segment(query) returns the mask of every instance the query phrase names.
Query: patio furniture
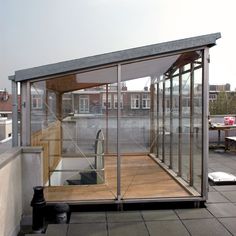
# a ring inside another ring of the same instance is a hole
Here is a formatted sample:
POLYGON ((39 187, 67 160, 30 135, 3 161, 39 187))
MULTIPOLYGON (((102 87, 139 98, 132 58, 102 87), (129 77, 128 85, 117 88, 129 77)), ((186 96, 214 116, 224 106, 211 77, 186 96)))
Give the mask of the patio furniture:
POLYGON ((231 146, 235 144, 236 144, 236 136, 232 136, 230 137, 225 137, 225 150, 230 150, 230 146, 231 146))

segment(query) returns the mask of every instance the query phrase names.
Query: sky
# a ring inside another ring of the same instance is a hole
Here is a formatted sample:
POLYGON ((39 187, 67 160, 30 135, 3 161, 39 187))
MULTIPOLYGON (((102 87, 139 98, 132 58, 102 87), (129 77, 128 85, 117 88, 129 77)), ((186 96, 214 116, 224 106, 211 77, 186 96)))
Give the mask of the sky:
POLYGON ((236 51, 236 26, 235 0, 180 0, 176 1, 170 0, 19 0, 0 0, 0 89, 7 88, 10 92, 11 86, 7 76, 13 75, 16 70, 23 69, 94 55, 147 45, 217 32, 221 32, 222 38, 217 41, 217 45, 210 49, 211 60, 210 65, 210 84, 221 84, 230 83, 233 91, 236 87, 236 80, 234 62, 236 51))

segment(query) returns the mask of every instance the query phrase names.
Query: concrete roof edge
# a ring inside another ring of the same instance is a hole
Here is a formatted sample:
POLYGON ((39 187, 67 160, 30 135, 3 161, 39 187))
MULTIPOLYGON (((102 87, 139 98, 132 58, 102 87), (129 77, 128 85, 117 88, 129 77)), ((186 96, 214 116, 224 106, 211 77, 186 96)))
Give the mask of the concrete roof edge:
POLYGON ((17 82, 44 77, 44 76, 57 75, 94 67, 99 66, 112 64, 117 63, 124 61, 128 61, 146 57, 151 56, 165 55, 165 54, 198 47, 205 46, 210 47, 215 45, 217 39, 221 38, 221 33, 214 33, 205 35, 177 40, 160 43, 151 45, 134 48, 103 54, 87 57, 72 60, 50 64, 32 68, 27 69, 19 70, 15 72, 15 76, 11 76, 8 78, 17 82))

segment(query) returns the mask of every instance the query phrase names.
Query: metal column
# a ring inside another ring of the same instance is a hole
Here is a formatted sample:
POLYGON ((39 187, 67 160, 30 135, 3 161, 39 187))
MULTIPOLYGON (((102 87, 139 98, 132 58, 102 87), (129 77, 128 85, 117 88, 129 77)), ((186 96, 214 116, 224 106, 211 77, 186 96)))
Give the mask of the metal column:
POLYGON ((203 136, 202 134, 203 139, 202 140, 203 150, 202 173, 202 192, 204 198, 205 196, 207 200, 208 192, 207 190, 208 186, 208 177, 207 173, 208 167, 208 154, 209 146, 208 121, 208 115, 209 109, 208 105, 209 95, 209 64, 208 66, 209 60, 209 48, 205 48, 203 54, 203 62, 202 77, 202 81, 203 87, 202 85, 203 93, 203 113, 202 117, 203 125, 203 136))
POLYGON ((170 159, 169 168, 172 169, 173 167, 173 78, 171 74, 170 77, 170 159))
POLYGON ((120 201, 121 199, 121 162, 120 141, 120 130, 121 124, 120 126, 121 111, 120 107, 121 97, 121 65, 119 64, 117 68, 117 94, 117 115, 117 200, 120 201))
POLYGON ((163 99, 162 104, 163 108, 162 106, 163 111, 162 118, 162 127, 163 125, 162 130, 162 160, 165 164, 165 119, 166 121, 165 112, 165 100, 166 102, 165 97, 165 79, 167 78, 164 78, 163 83, 163 99))
POLYGON ((182 118, 182 77, 183 69, 182 66, 179 70, 179 135, 178 152, 178 176, 182 176, 182 132, 183 128, 182 127, 183 123, 182 118))
POLYGON ((159 141, 160 143, 159 138, 160 133, 159 124, 160 115, 159 113, 160 109, 159 104, 160 106, 159 101, 159 82, 155 85, 157 85, 156 88, 157 91, 156 100, 157 98, 156 102, 157 116, 156 123, 157 127, 157 131, 156 138, 157 136, 156 145, 157 151, 156 155, 159 159, 159 141))
POLYGON ((193 179, 194 175, 193 171, 194 165, 193 161, 194 155, 194 64, 192 63, 191 62, 190 80, 190 161, 189 159, 190 167, 190 171, 189 169, 190 174, 190 178, 189 182, 190 186, 193 186, 193 179))
POLYGON ((12 111, 13 115, 12 120, 12 146, 14 147, 18 146, 18 93, 17 82, 13 81, 12 81, 12 111))
POLYGON ((29 146, 30 144, 31 122, 30 117, 30 107, 31 103, 30 94, 30 84, 29 82, 25 82, 21 84, 21 146, 29 146))

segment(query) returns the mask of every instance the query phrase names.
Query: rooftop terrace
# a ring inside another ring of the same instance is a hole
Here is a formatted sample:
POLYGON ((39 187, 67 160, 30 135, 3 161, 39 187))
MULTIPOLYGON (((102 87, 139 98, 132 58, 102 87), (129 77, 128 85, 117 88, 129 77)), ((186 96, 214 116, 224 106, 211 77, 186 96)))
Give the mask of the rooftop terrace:
MULTIPOLYGON (((182 235, 236 235, 236 185, 228 185, 224 186, 209 186, 209 198, 206 204, 206 208, 151 210, 142 210, 119 212, 101 211, 103 212, 72 212, 69 224, 63 224, 59 225, 53 224, 48 225, 46 233, 41 235, 60 236, 88 235, 124 235, 151 235, 182 235)), ((235 153, 231 152, 218 153, 212 150, 209 152, 209 172, 216 171, 222 171, 236 174, 236 157, 235 153)))

